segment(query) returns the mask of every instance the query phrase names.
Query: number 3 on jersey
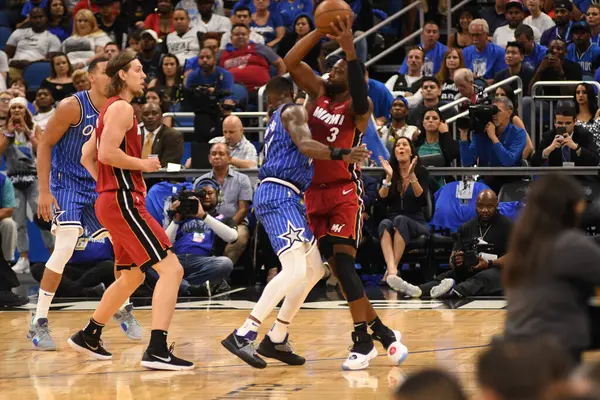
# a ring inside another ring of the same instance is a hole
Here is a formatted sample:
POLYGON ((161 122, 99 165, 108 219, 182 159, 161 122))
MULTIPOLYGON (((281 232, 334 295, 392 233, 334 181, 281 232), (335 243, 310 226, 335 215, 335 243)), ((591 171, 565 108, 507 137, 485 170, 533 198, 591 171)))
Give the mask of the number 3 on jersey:
POLYGON ((330 128, 330 134, 326 139, 328 142, 333 143, 337 138, 338 133, 339 135, 339 128, 335 127, 331 127, 333 128, 330 128))

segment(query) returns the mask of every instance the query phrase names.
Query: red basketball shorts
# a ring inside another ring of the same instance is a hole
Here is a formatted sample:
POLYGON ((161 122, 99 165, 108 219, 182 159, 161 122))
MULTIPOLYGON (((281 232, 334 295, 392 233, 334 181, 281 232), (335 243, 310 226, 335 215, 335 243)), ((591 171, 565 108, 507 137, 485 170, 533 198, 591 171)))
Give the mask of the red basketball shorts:
POLYGON ((363 203, 361 198, 362 190, 362 181, 350 181, 346 182, 311 186, 305 193, 305 200, 309 225, 315 237, 319 240, 326 236, 334 238, 339 243, 352 245, 357 247, 360 240, 362 227, 361 214, 363 210, 363 203))
POLYGON ((120 190, 100 193, 95 205, 95 210, 99 221, 109 232, 111 236, 115 255, 117 270, 130 269, 137 266, 144 272, 149 267, 156 264, 167 257, 171 244, 164 230, 152 216, 146 210, 144 197, 139 193, 120 190))

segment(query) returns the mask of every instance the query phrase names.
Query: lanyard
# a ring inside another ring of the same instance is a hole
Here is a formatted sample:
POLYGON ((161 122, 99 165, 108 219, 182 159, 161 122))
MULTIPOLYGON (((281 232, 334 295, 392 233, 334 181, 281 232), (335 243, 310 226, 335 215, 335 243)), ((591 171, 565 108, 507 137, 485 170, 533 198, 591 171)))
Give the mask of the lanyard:
POLYGON ((571 28, 572 22, 569 22, 569 25, 566 32, 564 40, 559 34, 559 31, 557 26, 555 29, 555 34, 557 38, 562 39, 566 42, 568 40, 571 28))

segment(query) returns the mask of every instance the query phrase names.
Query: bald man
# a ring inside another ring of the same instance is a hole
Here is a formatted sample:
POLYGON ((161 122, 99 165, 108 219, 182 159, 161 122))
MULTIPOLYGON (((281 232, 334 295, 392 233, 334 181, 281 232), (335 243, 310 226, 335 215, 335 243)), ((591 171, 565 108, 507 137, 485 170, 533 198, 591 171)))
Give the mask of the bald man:
POLYGON ((230 115, 223 120, 223 137, 213 139, 209 143, 227 143, 230 155, 230 165, 238 169, 251 168, 257 168, 257 152, 255 146, 244 137, 244 128, 241 119, 234 115, 230 115))
POLYGON ((438 275, 431 281, 419 286, 421 293, 414 297, 429 296, 433 298, 461 298, 465 297, 498 295, 502 293, 501 273, 508 247, 509 239, 513 224, 512 220, 498 212, 498 198, 492 190, 482 190, 476 200, 476 209, 477 217, 466 222, 458 230, 458 237, 454 244, 449 263, 451 270, 438 275), (465 254, 474 241, 478 241, 479 245, 474 259, 465 254))
POLYGON ((142 158, 146 158, 151 154, 157 154, 162 167, 166 167, 168 163, 181 164, 184 150, 184 137, 180 132, 163 124, 162 119, 162 112, 159 105, 155 103, 147 103, 142 106, 141 115, 143 124, 140 128, 140 132, 142 143, 142 158))

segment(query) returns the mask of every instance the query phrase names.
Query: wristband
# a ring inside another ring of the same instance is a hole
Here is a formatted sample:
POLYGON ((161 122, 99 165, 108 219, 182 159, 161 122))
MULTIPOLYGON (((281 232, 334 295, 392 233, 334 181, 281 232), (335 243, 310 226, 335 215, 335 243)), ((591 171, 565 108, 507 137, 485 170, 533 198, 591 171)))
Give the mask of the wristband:
POLYGON ((203 217, 199 217, 203 222, 206 218, 208 214, 205 212, 203 217))
POLYGON ((388 182, 385 178, 382 182, 382 186, 385 187, 389 188, 391 186, 391 182, 388 182))
POLYGON ((4 130, 3 133, 3 135, 10 138, 14 137, 14 133, 9 133, 8 131, 4 130))
POLYGON ((342 160, 344 155, 350 154, 351 150, 350 149, 334 148, 330 148, 331 153, 330 151, 331 160, 342 160))

